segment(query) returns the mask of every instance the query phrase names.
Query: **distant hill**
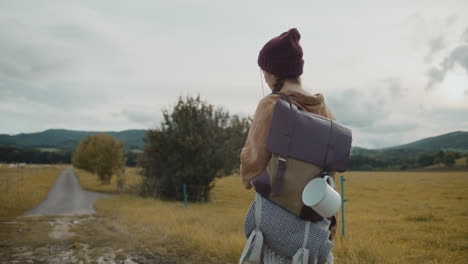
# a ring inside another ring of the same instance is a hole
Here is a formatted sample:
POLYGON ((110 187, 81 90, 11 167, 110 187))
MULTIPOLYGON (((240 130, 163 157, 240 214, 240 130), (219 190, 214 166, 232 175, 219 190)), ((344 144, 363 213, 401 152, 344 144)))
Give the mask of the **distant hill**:
POLYGON ((0 145, 14 146, 27 148, 46 149, 53 149, 69 151, 75 150, 81 140, 90 135, 93 135, 99 133, 106 133, 111 136, 115 137, 118 141, 124 141, 126 150, 141 150, 143 147, 143 137, 146 130, 128 130, 117 132, 78 131, 61 129, 52 129, 37 133, 25 133, 11 136, 4 134, 0 135, 0 145))
POLYGON ((382 149, 368 149, 357 147, 353 147, 352 153, 353 155, 372 156, 403 157, 414 156, 422 153, 442 151, 451 151, 464 153, 468 153, 468 132, 460 131, 427 138, 406 144, 382 149))
MULTIPOLYGON (((81 140, 87 136, 99 133, 106 133, 111 136, 115 137, 119 140, 125 142, 127 150, 143 150, 143 137, 146 130, 128 130, 117 132, 80 131, 60 129, 51 129, 37 133, 27 133, 10 136, 11 135, 0 135, 0 145, 5 145, 46 150, 60 150, 73 151, 78 145, 81 140)), ((418 155, 422 153, 433 152, 441 150, 468 153, 468 132, 458 131, 442 135, 423 139, 407 144, 381 149, 368 149, 357 147, 353 147, 352 154, 355 155, 368 156, 405 157, 409 157, 418 155)))
POLYGON ((462 152, 468 152, 468 132, 458 131, 438 136, 422 139, 411 143, 390 148, 388 149, 407 149, 416 150, 424 152, 429 152, 441 150, 447 151, 462 152))

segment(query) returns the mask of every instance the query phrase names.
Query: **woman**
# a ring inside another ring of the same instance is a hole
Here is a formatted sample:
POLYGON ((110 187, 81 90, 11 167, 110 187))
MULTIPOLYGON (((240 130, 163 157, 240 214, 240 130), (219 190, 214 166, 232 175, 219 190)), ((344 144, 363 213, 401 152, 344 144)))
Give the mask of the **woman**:
MULTIPOLYGON (((264 45, 258 56, 258 63, 264 75, 266 82, 273 93, 263 98, 256 109, 246 142, 240 157, 242 182, 247 190, 252 187, 251 181, 268 168, 272 160, 272 153, 267 151, 266 144, 275 105, 280 96, 278 92, 287 95, 292 103, 303 110, 332 119, 335 119, 324 102, 324 97, 320 94, 312 95, 302 88, 300 76, 302 75, 304 62, 302 49, 299 43, 300 35, 297 29, 293 28, 272 39, 264 45)), ((283 249, 288 245, 280 245, 282 241, 267 241, 277 239, 274 237, 282 234, 263 234, 266 240, 262 250, 262 263, 290 263, 293 258, 291 253, 283 249)), ((323 232, 323 226, 329 227, 331 232, 326 231, 331 241, 336 228, 335 218, 327 220, 322 218, 311 209, 310 211, 300 215, 301 219, 291 214, 283 216, 282 221, 287 221, 289 226, 294 225, 304 225, 304 222, 312 222, 312 230, 323 232)), ((332 244, 330 241, 320 241, 313 250, 317 251, 321 248, 321 252, 310 252, 311 256, 315 255, 320 264, 333 262, 330 252, 332 244), (328 252, 324 252, 323 248, 327 248, 328 252), (323 252, 327 256, 321 256, 323 252)), ((246 236, 255 228, 254 220, 254 203, 250 209, 246 222, 246 236)), ((279 212, 288 214, 265 199, 260 197, 257 201, 271 210, 276 210, 275 215, 279 212)), ((318 175, 322 168, 316 167, 318 175)), ((279 219, 269 219, 274 222, 279 219)), ((309 257, 310 263, 315 263, 309 257)))

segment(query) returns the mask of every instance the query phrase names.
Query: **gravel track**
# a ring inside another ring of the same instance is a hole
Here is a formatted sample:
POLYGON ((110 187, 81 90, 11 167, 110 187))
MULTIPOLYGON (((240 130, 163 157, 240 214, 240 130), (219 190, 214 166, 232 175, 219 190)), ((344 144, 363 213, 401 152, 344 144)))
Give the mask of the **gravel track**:
POLYGON ((38 206, 27 212, 26 216, 57 215, 70 215, 91 214, 95 213, 93 206, 97 199, 107 196, 106 194, 86 191, 82 189, 76 176, 72 168, 70 166, 59 176, 49 192, 45 200, 41 202, 38 206))

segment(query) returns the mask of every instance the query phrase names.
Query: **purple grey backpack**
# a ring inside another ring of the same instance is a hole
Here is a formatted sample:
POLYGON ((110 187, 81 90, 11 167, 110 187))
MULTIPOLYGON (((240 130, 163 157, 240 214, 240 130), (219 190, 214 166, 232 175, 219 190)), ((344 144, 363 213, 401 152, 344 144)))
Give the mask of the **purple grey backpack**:
POLYGON ((323 174, 335 171, 344 172, 348 167, 351 145, 351 131, 330 119, 301 110, 296 106, 292 104, 288 96, 279 92, 280 98, 276 103, 267 140, 267 150, 271 152, 272 156, 265 170, 251 181, 257 193, 255 202, 251 207, 246 217, 245 229, 248 240, 241 257, 239 263, 261 263, 262 254, 268 246, 276 253, 289 259, 288 263, 322 263, 333 245, 328 239, 329 233, 329 225, 333 225, 333 216, 330 222, 319 215, 311 208, 304 205, 301 197, 305 186, 310 180, 323 174))
POLYGON ((267 142, 267 150, 273 154, 267 169, 251 181, 257 192, 296 214, 300 215, 299 208, 303 205, 300 196, 304 187, 310 180, 324 172, 343 172, 347 170, 350 156, 352 137, 351 130, 328 118, 302 110, 292 103, 288 96, 283 93, 278 93, 280 96, 275 105, 267 142), (288 165, 291 170, 296 170, 292 175, 288 175, 288 165))

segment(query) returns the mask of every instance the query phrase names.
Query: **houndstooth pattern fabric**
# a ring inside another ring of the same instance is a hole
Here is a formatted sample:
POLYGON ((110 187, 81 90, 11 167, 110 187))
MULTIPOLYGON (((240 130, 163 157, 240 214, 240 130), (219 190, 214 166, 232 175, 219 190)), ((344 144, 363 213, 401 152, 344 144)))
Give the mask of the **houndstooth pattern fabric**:
POLYGON ((266 264, 291 264, 292 261, 291 258, 289 258, 279 255, 268 247, 267 245, 264 246, 263 255, 263 263, 266 264))
MULTIPOLYGON (((302 245, 306 221, 296 216, 267 199, 261 196, 262 203, 261 208, 262 213, 260 228, 265 240, 265 244, 278 255, 282 256, 286 260, 292 257, 302 245)), ((322 221, 311 223, 309 235, 306 248, 309 250, 309 262, 312 264, 313 259, 317 258, 319 264, 326 262, 332 248, 333 244, 328 238, 330 234, 328 228, 331 222, 325 219, 322 221)), ((255 228, 255 200, 248 211, 244 225, 244 231, 247 238, 255 228)))
MULTIPOLYGON (((291 264, 292 260, 289 258, 279 255, 268 247, 269 246, 265 245, 263 251, 263 264, 291 264)), ((325 263, 323 264, 334 264, 334 258, 333 256, 330 252, 325 263)))

